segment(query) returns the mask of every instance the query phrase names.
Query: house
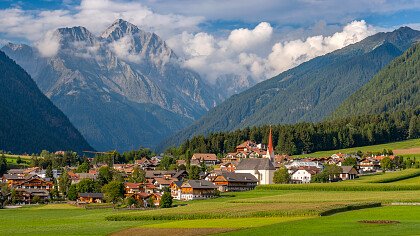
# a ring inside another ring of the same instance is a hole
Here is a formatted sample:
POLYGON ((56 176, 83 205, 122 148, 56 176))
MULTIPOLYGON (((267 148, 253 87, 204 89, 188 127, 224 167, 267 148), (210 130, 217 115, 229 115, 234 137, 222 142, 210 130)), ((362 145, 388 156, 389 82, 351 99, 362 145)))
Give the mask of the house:
POLYGON ((358 174, 359 174, 357 170, 352 166, 341 166, 342 170, 342 172, 340 174, 340 178, 343 180, 349 180, 357 178, 358 174))
POLYGON ((174 178, 169 175, 165 175, 164 177, 158 177, 154 178, 152 182, 158 189, 163 190, 165 188, 169 188, 172 182, 177 181, 179 180, 176 178, 174 178))
POLYGON ((135 166, 134 164, 114 164, 113 167, 116 171, 122 172, 128 175, 132 174, 133 171, 135 166))
POLYGON ((135 160, 135 165, 138 165, 141 169, 146 170, 155 170, 157 166, 156 163, 157 162, 151 162, 153 161, 146 159, 148 158, 143 157, 143 158, 139 160, 135 160))
POLYGON ((170 187, 171 191, 171 195, 174 199, 181 200, 181 187, 183 183, 182 181, 175 181, 171 183, 170 187))
POLYGON ((202 199, 214 197, 216 194, 217 187, 212 183, 206 180, 188 180, 181 185, 181 197, 180 195, 181 200, 187 200, 202 199))
POLYGON ((155 185, 151 183, 146 183, 143 185, 144 191, 145 192, 149 194, 156 192, 156 188, 157 189, 155 185))
POLYGON ((17 202, 28 204, 34 203, 34 197, 37 196, 41 202, 44 202, 49 200, 50 198, 50 193, 48 190, 44 189, 30 189, 18 188, 20 189, 16 189, 17 202))
POLYGON ((237 162, 224 162, 226 163, 222 163, 220 166, 220 168, 222 171, 231 172, 235 172, 236 168, 237 162))
POLYGON ((363 172, 375 172, 380 169, 380 161, 377 160, 373 158, 366 158, 366 159, 359 162, 358 166, 360 171, 363 172))
POLYGON ((44 180, 44 179, 37 176, 33 176, 32 178, 27 179, 24 181, 11 186, 12 187, 16 189, 43 189, 49 191, 51 190, 53 186, 53 182, 51 181, 44 180))
POLYGON ((141 203, 142 203, 143 207, 150 207, 149 198, 153 199, 153 204, 155 207, 159 207, 161 198, 162 195, 158 193, 148 193, 140 192, 133 195, 132 196, 135 200, 141 203))
POLYGON ((269 158, 245 158, 247 159, 242 159, 236 167, 235 173, 248 173, 253 175, 257 178, 259 186, 260 185, 269 184, 273 184, 273 178, 275 170, 276 170, 273 164, 269 158))
POLYGON ((307 166, 311 167, 315 167, 319 169, 323 169, 324 166, 323 165, 320 161, 307 160, 301 160, 298 159, 294 160, 290 163, 285 165, 286 168, 289 169, 303 167, 307 167, 307 166))
POLYGON ((150 179, 151 180, 155 178, 163 178, 163 177, 168 175, 173 178, 177 178, 177 179, 181 180, 187 176, 189 174, 184 170, 180 170, 178 171, 174 170, 170 170, 168 171, 146 171, 146 173, 145 175, 146 179, 150 179))
POLYGON ((201 163, 205 162, 204 163, 209 166, 214 165, 218 162, 217 156, 215 154, 207 153, 194 153, 191 159, 191 163, 192 163, 196 162, 201 163))
POLYGON ((244 191, 251 190, 255 188, 258 182, 258 179, 253 175, 249 173, 239 173, 225 172, 216 177, 212 181, 218 188, 219 191, 223 192, 244 191))
POLYGON ((2 182, 7 184, 8 187, 11 188, 16 185, 25 181, 35 176, 36 175, 32 175, 14 174, 4 174, 2 177, 2 182))
POLYGON ((313 176, 321 172, 321 169, 318 168, 313 166, 301 166, 291 174, 291 181, 294 183, 310 183, 313 176))
POLYGON ((79 203, 102 203, 104 198, 104 197, 103 193, 79 193, 77 201, 79 203))
POLYGON ((80 182, 81 180, 86 179, 96 180, 97 176, 97 174, 87 173, 74 173, 69 171, 68 174, 70 177, 72 181, 71 183, 74 184, 76 184, 80 182))
POLYGON ((125 195, 128 196, 132 195, 133 194, 137 193, 141 191, 142 185, 141 183, 132 183, 126 182, 125 184, 124 182, 125 190, 125 195))

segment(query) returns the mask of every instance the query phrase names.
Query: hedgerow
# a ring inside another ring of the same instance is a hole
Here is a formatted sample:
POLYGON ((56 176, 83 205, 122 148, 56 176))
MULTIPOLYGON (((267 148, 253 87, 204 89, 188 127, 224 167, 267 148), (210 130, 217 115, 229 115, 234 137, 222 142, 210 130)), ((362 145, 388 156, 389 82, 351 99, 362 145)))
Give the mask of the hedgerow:
POLYGON ((339 207, 331 209, 324 211, 319 214, 321 216, 326 216, 342 212, 350 211, 355 210, 363 209, 368 208, 381 207, 381 203, 375 202, 371 203, 365 203, 348 205, 343 207, 339 207))

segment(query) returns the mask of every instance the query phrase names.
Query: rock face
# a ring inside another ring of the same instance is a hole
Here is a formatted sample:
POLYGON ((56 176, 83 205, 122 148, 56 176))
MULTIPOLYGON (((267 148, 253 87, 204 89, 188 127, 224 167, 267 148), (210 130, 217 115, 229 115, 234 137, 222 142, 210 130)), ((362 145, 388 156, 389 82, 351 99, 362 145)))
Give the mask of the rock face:
POLYGON ((25 45, 10 44, 3 47, 3 51, 25 69, 34 79, 43 93, 49 97, 69 118, 93 147, 99 150, 117 149, 122 151, 142 146, 153 147, 163 139, 194 121, 219 102, 210 87, 193 71, 181 67, 177 55, 155 34, 142 31, 134 25, 123 20, 117 20, 98 37, 90 33, 85 27, 60 28, 53 33, 52 38, 58 42, 59 46, 56 56, 45 57, 35 48, 25 45))
POLYGON ((368 82, 380 70, 414 43, 420 39, 420 31, 415 31, 405 26, 392 32, 375 34, 359 42, 328 54, 311 60, 260 83, 247 90, 229 98, 210 111, 192 125, 161 144, 159 148, 177 144, 192 136, 212 132, 233 130, 246 127, 267 124, 292 123, 309 121, 314 122, 322 120, 327 117, 347 98, 368 82))
MULTIPOLYGON (((31 78, 22 68, 0 51, 0 92, 1 96, 0 103, 0 149, 6 151, 10 151, 17 154, 26 153, 40 153, 43 149, 51 151, 66 150, 72 150, 81 153, 85 150, 92 150, 92 148, 86 141, 76 128, 72 125, 68 119, 39 89, 35 83, 31 78)), ((29 48, 20 48, 26 50, 29 48)))

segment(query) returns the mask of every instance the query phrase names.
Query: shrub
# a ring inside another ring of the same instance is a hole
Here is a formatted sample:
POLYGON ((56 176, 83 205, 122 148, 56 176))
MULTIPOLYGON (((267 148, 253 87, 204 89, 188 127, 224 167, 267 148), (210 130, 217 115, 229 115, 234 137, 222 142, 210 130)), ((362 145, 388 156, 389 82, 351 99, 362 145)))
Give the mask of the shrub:
POLYGON ((160 202, 160 207, 163 208, 171 208, 172 206, 172 197, 170 192, 165 192, 162 196, 160 202))

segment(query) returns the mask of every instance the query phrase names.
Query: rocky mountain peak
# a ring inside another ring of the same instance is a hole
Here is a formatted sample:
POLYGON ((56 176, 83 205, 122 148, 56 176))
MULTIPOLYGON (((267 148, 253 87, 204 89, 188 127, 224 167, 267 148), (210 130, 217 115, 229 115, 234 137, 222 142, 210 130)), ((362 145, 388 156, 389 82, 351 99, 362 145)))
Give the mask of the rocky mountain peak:
POLYGON ((65 48, 69 46, 74 46, 75 43, 83 43, 87 45, 92 45, 97 41, 95 36, 88 30, 84 27, 80 26, 75 26, 77 27, 65 28, 60 28, 56 30, 53 34, 53 35, 59 39, 61 46, 65 48))
POLYGON ((141 31, 138 27, 131 23, 122 19, 118 19, 112 23, 101 35, 100 37, 103 38, 113 40, 115 41, 123 37, 128 35, 143 34, 148 34, 145 32, 141 31))

